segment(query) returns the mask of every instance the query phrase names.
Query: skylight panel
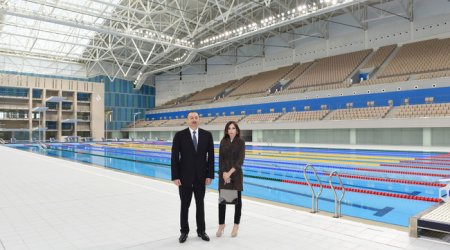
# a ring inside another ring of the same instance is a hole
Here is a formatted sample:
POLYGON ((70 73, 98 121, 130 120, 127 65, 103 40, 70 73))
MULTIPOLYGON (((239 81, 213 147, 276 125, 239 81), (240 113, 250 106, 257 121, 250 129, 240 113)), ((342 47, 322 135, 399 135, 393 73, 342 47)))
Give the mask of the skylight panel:
MULTIPOLYGON (((48 53, 58 55, 67 55, 73 58, 75 56, 81 58, 86 47, 96 35, 96 32, 75 27, 36 20, 32 18, 24 18, 11 15, 5 15, 1 32, 1 36, 0 49, 19 49, 25 51, 40 53, 48 53)), ((37 16, 44 16, 49 15, 49 18, 55 18, 63 21, 78 22, 82 25, 102 25, 105 21, 105 17, 110 16, 114 10, 113 6, 96 2, 89 0, 70 0, 48 1, 49 5, 55 5, 56 7, 39 4, 22 0, 10 0, 8 3, 12 9, 24 10, 37 16)), ((107 2, 115 4, 119 4, 121 0, 111 0, 107 2)))
POLYGON ((31 46, 31 40, 30 38, 14 36, 15 35, 4 34, 2 37, 0 45, 0 49, 1 48, 7 49, 12 48, 24 50, 29 50, 29 49, 31 46))
POLYGON ((63 48, 64 43, 60 42, 56 42, 44 40, 39 39, 34 43, 33 48, 33 50, 53 50, 51 49, 60 50, 62 46, 63 48))

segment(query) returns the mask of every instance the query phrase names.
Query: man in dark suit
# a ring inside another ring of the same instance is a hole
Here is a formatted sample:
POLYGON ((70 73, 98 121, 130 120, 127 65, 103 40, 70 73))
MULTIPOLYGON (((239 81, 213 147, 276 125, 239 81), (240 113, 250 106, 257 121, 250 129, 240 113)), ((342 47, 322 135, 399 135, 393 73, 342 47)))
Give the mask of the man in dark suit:
POLYGON ((204 200, 206 185, 209 185, 214 177, 214 146, 212 134, 205 130, 198 128, 199 122, 199 116, 197 112, 190 112, 187 118, 187 122, 189 127, 176 133, 173 139, 171 162, 171 178, 174 183, 179 189, 179 194, 181 201, 180 223, 181 225, 179 242, 184 243, 188 237, 189 229, 188 216, 189 208, 192 198, 192 193, 194 193, 196 204, 197 235, 205 241, 210 240, 205 230, 204 200))

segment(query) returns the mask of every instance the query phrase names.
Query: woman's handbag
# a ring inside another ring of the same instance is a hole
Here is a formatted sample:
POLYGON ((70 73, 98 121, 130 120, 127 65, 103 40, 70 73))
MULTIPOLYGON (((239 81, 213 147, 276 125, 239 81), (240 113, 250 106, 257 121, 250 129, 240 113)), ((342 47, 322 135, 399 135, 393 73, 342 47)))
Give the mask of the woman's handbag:
POLYGON ((238 190, 226 189, 220 189, 219 192, 219 204, 224 204, 222 205, 229 204, 237 204, 238 202, 238 190))

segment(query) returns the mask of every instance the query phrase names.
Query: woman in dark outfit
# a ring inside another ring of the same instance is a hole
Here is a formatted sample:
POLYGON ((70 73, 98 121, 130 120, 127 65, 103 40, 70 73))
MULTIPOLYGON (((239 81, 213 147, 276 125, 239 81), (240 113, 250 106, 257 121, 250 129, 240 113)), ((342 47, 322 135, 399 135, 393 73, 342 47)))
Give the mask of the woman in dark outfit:
MULTIPOLYGON (((241 193, 243 189, 243 176, 242 167, 245 156, 245 142, 240 137, 240 130, 236 122, 231 121, 226 124, 223 138, 220 143, 219 154, 219 189, 227 189, 238 190, 238 202, 235 206, 234 226, 231 235, 232 237, 236 237, 238 232, 241 214, 242 204, 241 197, 241 193)), ((222 236, 225 226, 225 220, 226 204, 219 204, 219 226, 216 234, 217 238, 222 236)))

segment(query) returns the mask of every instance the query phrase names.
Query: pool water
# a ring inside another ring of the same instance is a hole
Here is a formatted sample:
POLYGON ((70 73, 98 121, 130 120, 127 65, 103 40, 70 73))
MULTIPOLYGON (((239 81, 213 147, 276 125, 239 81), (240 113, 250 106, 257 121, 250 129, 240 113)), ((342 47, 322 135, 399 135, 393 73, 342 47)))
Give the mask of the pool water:
MULTIPOLYGON (((408 226, 410 217, 438 203, 438 189, 444 185, 437 180, 450 177, 450 153, 440 153, 362 150, 328 149, 281 147, 247 146, 246 157, 243 168, 244 178, 244 190, 243 195, 307 208, 311 208, 311 190, 304 177, 304 169, 307 164, 311 164, 317 170, 318 180, 309 169, 306 174, 317 194, 319 181, 325 186, 318 203, 320 211, 334 212, 334 197, 329 181, 329 175, 333 170, 340 174, 346 192, 341 206, 342 216, 351 216, 395 225, 408 226)), ((160 142, 137 142, 133 143, 61 143, 47 144, 48 149, 43 149, 35 145, 13 145, 12 147, 32 152, 106 167, 141 175, 170 180, 170 143, 160 142)), ((339 183, 337 178, 333 176, 332 185, 338 187, 339 183)), ((209 188, 217 189, 217 177, 209 188)), ((218 162, 216 158, 216 178, 218 162)), ((336 190, 339 197, 342 191, 336 190)), ((218 150, 216 144, 216 157, 218 150)))

